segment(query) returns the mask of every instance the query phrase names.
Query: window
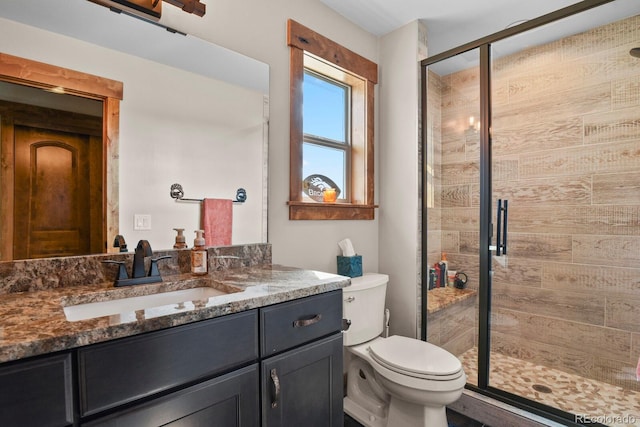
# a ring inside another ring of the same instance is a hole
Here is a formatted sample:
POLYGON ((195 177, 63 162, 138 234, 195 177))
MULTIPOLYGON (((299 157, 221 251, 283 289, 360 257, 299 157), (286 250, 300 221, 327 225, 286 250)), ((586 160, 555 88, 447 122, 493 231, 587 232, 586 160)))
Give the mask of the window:
POLYGON ((377 81, 377 65, 291 20, 288 24, 288 41, 291 51, 291 121, 290 198, 289 203, 290 219, 374 219, 373 156, 373 96, 374 86, 377 81))
POLYGON ((349 128, 351 87, 339 81, 315 72, 305 66, 304 70, 303 87, 304 100, 303 105, 303 148, 302 152, 303 172, 303 200, 308 199, 325 202, 328 198, 332 202, 344 202, 349 200, 351 143, 349 128), (329 193, 336 196, 336 200, 321 190, 334 190, 329 193))

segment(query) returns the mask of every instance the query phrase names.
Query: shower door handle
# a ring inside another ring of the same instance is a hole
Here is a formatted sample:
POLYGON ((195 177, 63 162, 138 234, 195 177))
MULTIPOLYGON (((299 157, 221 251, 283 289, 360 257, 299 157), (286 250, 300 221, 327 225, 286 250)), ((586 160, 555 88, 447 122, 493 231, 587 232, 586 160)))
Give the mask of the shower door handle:
POLYGON ((508 200, 504 200, 503 203, 503 218, 502 247, 502 251, 503 255, 507 255, 507 240, 508 218, 508 200))
POLYGON ((508 207, 508 200, 497 199, 497 222, 496 245, 491 245, 488 249, 496 251, 496 256, 507 255, 507 241, 508 207))
POLYGON ((502 199, 497 199, 497 224, 496 247, 496 256, 501 256, 502 242, 501 238, 502 232, 502 199))

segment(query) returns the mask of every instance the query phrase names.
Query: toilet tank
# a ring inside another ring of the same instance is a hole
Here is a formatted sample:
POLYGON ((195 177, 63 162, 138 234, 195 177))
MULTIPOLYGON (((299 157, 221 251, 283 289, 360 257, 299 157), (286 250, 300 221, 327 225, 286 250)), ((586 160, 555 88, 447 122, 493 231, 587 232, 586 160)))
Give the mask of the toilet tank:
POLYGON ((343 344, 347 346, 356 345, 373 339, 382 333, 384 326, 384 316, 386 289, 388 281, 388 275, 368 273, 363 276, 352 278, 350 286, 343 288, 343 318, 352 321, 349 328, 343 335, 343 344))

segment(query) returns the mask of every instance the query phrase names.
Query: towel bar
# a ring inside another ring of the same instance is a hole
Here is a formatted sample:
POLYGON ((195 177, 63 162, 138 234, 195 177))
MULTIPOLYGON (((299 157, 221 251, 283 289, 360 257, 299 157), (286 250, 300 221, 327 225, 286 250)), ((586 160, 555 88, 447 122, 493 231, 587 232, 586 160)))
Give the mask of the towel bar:
MULTIPOLYGON (((177 201, 186 201, 201 202, 205 199, 184 198, 184 193, 183 189, 181 185, 177 183, 171 185, 170 192, 170 196, 177 201)), ((246 190, 242 188, 238 188, 236 193, 236 197, 233 203, 244 203, 247 198, 246 190)))

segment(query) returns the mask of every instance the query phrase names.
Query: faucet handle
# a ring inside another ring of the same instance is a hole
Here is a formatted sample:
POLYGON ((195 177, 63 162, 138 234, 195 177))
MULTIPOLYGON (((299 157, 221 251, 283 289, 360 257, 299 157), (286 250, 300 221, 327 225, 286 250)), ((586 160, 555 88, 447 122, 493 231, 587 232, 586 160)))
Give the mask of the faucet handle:
POLYGON ((116 282, 120 280, 127 279, 128 279, 128 274, 126 270, 125 262, 123 261, 106 260, 101 262, 108 264, 116 264, 119 266, 118 271, 117 277, 116 278, 116 282))
POLYGON ((148 276, 154 277, 156 276, 160 276, 160 273, 158 267, 157 262, 161 260, 166 259, 172 258, 172 256, 168 255, 164 255, 166 256, 161 256, 157 258, 153 259, 151 259, 151 263, 149 271, 148 276))

